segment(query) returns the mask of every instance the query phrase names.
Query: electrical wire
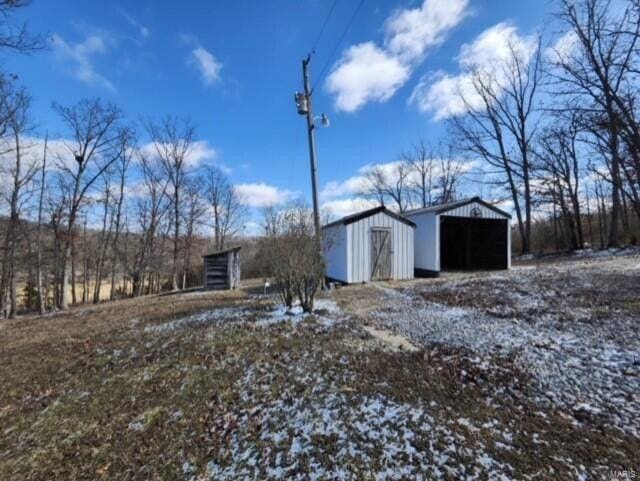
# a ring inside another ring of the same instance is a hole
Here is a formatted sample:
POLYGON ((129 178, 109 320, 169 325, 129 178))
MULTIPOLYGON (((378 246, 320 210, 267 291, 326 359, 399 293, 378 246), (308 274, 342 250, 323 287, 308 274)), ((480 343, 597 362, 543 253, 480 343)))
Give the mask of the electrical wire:
POLYGON ((339 0, 334 0, 323 22, 317 37, 310 52, 311 52, 311 54, 315 53, 316 48, 318 44, 321 39, 325 29, 336 5, 338 1, 339 0))
POLYGON ((326 73, 329 66, 337 51, 353 23, 365 0, 360 0, 356 8, 352 14, 342 33, 335 44, 321 71, 321 72, 316 81, 315 81, 311 90, 313 92, 315 86, 321 83, 326 73))

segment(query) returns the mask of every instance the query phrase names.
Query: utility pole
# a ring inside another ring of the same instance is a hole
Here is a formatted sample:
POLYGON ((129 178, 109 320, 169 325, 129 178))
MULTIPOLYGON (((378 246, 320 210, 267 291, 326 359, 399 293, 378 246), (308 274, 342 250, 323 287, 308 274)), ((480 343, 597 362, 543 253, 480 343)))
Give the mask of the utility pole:
MULTIPOLYGON (((306 58, 302 60, 302 66, 304 93, 300 93, 296 94, 295 98, 299 114, 306 115, 311 174, 312 192, 314 215, 314 224, 316 237, 320 240, 321 232, 319 210, 317 190, 317 168, 315 138, 315 129, 311 98, 312 94, 309 79, 309 65, 311 58, 311 53, 306 58)), ((323 122, 326 122, 326 117, 323 115, 323 122)))

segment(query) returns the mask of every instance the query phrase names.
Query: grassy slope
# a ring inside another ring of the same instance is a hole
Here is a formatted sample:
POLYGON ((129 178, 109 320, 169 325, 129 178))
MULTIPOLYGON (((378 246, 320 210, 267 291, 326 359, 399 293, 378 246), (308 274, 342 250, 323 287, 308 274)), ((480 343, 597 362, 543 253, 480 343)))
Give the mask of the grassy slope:
MULTIPOLYGON (((344 418, 341 425, 351 443, 367 455, 353 455, 345 467, 355 479, 371 479, 371 472, 399 462, 411 464, 405 453, 397 453, 392 463, 385 456, 385 442, 361 438, 363 423, 373 422, 360 406, 379 397, 386 406, 407 405, 428 413, 431 428, 409 423, 413 448, 424 453, 445 452, 451 443, 470 449, 450 449, 441 479, 451 479, 483 469, 473 453, 486 452, 514 478, 539 472, 539 479, 569 479, 578 473, 570 465, 630 468, 640 448, 638 439, 621 437, 604 426, 575 426, 559 413, 530 405, 525 397, 527 378, 513 369, 507 360, 495 360, 495 369, 484 371, 469 362, 470 354, 457 350, 405 352, 388 350, 358 327, 359 320, 353 317, 328 328, 311 318, 300 324, 281 323, 260 328, 251 322, 266 310, 265 301, 243 299, 243 294, 176 295, 123 301, 41 318, 35 317, 0 323, 0 479, 180 479, 205 472, 210 462, 223 467, 240 463, 231 446, 252 447, 259 466, 250 468, 262 478, 279 464, 274 452, 290 453, 291 438, 298 435, 289 427, 282 442, 265 441, 265 415, 283 415, 282 406, 297 410, 339 398, 330 415, 344 418), (144 329, 206 309, 243 305, 245 322, 226 325, 198 324, 172 330, 144 329), (500 448, 503 434, 511 433, 511 449, 500 448)), ((306 450, 287 476, 335 467, 340 441, 336 433, 310 436, 306 450)))

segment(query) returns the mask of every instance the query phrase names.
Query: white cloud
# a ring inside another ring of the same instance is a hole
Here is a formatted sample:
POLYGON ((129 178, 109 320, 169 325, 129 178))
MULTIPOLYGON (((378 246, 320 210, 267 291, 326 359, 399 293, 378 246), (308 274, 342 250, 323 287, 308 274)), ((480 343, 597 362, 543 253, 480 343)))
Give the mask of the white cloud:
MULTIPOLYGON (((330 213, 332 217, 346 215, 378 205, 375 200, 361 197, 368 189, 370 185, 366 175, 375 168, 379 170, 388 183, 393 184, 397 178, 399 160, 385 163, 364 165, 358 169, 357 174, 342 181, 332 181, 325 184, 320 194, 323 208, 330 213)), ((467 174, 473 171, 478 165, 476 161, 466 161, 460 160, 460 174, 467 174)), ((434 157, 432 176, 434 184, 441 174, 441 160, 434 157)), ((412 171, 407 178, 408 184, 416 184, 420 181, 417 172, 412 171)), ((434 186, 432 194, 438 194, 438 189, 434 186)))
POLYGON ((434 121, 463 113, 467 107, 467 104, 474 108, 480 107, 483 101, 477 94, 473 85, 473 76, 469 74, 453 75, 440 71, 430 75, 423 76, 415 87, 408 101, 417 106, 421 112, 433 112, 434 121))
MULTIPOLYGON (((63 167, 76 168, 76 164, 73 155, 73 147, 74 143, 71 139, 57 138, 49 138, 47 142, 47 171, 56 171, 63 167)), ((20 141, 21 143, 21 154, 23 162, 26 166, 41 165, 43 157, 44 145, 44 138, 31 136, 22 136, 20 141)), ((0 156, 1 164, 11 165, 14 161, 13 141, 4 143, 0 147, 3 152, 0 156)))
POLYGON ((320 194, 321 198, 327 199, 363 194, 369 188, 369 182, 366 175, 371 172, 374 168, 380 170, 383 174, 386 180, 392 182, 396 175, 396 171, 399 161, 391 161, 391 162, 376 164, 367 164, 359 168, 356 175, 349 178, 342 182, 332 181, 327 183, 320 194))
POLYGON ((331 220, 333 220, 377 206, 378 202, 372 199, 368 199, 360 197, 356 197, 354 198, 348 198, 329 201, 322 204, 322 211, 328 215, 331 220))
MULTIPOLYGON (((218 155, 216 149, 205 140, 200 140, 192 143, 186 157, 186 164, 188 168, 196 168, 202 165, 206 161, 213 161, 217 159, 218 155)), ((155 157, 157 155, 157 151, 153 142, 148 142, 140 147, 141 152, 151 157, 155 157)), ((227 167, 221 167, 218 165, 224 171, 227 167)))
POLYGON ((236 192, 240 195, 243 204, 252 207, 265 207, 284 204, 295 197, 298 194, 289 190, 284 190, 274 186, 262 183, 245 183, 235 185, 236 192))
POLYGON ((550 62, 554 63, 558 63, 564 60, 567 60, 579 45, 579 41, 578 37, 574 31, 570 30, 557 38, 553 45, 545 50, 545 55, 550 62))
POLYGON ((474 74, 486 74, 494 83, 493 87, 499 91, 506 78, 513 49, 520 60, 527 65, 537 49, 537 39, 535 35, 520 36, 515 26, 504 22, 495 25, 486 30, 470 43, 461 46, 458 58, 460 73, 453 75, 441 71, 424 76, 414 89, 409 101, 414 104, 423 112, 432 112, 435 120, 439 120, 464 113, 468 105, 473 108, 481 106, 482 101, 473 84, 474 74))
POLYGON ((90 85, 99 85, 114 92, 115 88, 107 78, 97 72, 94 65, 95 57, 106 53, 114 43, 113 39, 105 33, 97 33, 86 37, 83 42, 75 43, 67 42, 64 38, 57 34, 53 34, 51 38, 51 46, 54 53, 60 61, 71 63, 71 72, 74 77, 83 82, 90 85))
POLYGON ((335 96, 335 108, 339 111, 354 112, 369 102, 384 102, 391 98, 409 79, 414 68, 422 61, 428 50, 442 43, 448 32, 459 23, 466 15, 468 0, 424 0, 420 7, 412 9, 401 9, 392 14, 385 23, 384 48, 370 41, 353 45, 345 50, 329 75, 325 84, 326 90, 335 96))
POLYGON ((220 72, 222 65, 215 57, 213 54, 201 46, 196 46, 191 52, 188 60, 189 64, 193 65, 200 73, 203 83, 207 86, 211 85, 220 80, 220 72))
POLYGON ((341 182, 333 181, 328 182, 321 191, 320 196, 323 199, 327 199, 341 197, 345 195, 349 195, 361 193, 366 187, 366 178, 362 175, 357 175, 347 179, 347 180, 341 182))
POLYGON ((150 30, 144 25, 135 18, 133 16, 123 9, 119 9, 119 11, 122 16, 131 26, 137 30, 140 36, 144 39, 148 38, 150 34, 150 30))
POLYGON ((449 30, 453 28, 466 16, 468 0, 425 0, 420 7, 412 9, 403 9, 396 12, 386 23, 387 40, 386 45, 389 51, 408 63, 422 58, 428 48, 439 45, 444 41, 449 30))
POLYGON ((191 148, 188 153, 187 158, 187 164, 192 167, 196 167, 201 165, 205 161, 214 161, 217 157, 217 153, 216 149, 212 146, 205 140, 204 140, 194 142, 191 148))
POLYGON ((336 96, 335 107, 341 111, 352 112, 357 110, 365 104, 372 101, 383 102, 389 99, 407 80, 410 74, 409 68, 404 65, 397 59, 376 46, 372 41, 352 46, 345 52, 327 81, 326 89, 336 96))

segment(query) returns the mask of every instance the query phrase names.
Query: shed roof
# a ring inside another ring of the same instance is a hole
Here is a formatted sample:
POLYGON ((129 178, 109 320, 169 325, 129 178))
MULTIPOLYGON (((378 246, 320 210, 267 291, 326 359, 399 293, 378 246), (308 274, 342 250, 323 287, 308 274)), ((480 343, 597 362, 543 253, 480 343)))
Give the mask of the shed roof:
POLYGON ((347 216, 330 223, 323 226, 323 229, 329 228, 338 225, 347 225, 358 221, 382 212, 397 220, 415 228, 417 224, 403 216, 388 209, 383 205, 382 205, 347 216))
POLYGON ((506 212, 483 200, 480 197, 476 196, 471 198, 461 200, 422 208, 406 212, 405 215, 410 216, 425 213, 433 213, 437 215, 442 214, 448 211, 473 203, 478 203, 487 208, 507 218, 511 218, 511 214, 506 212))
POLYGON ((239 251, 241 248, 241 246, 237 246, 229 248, 223 250, 212 252, 208 254, 203 255, 203 257, 208 257, 220 255, 229 253, 230 252, 239 251))

